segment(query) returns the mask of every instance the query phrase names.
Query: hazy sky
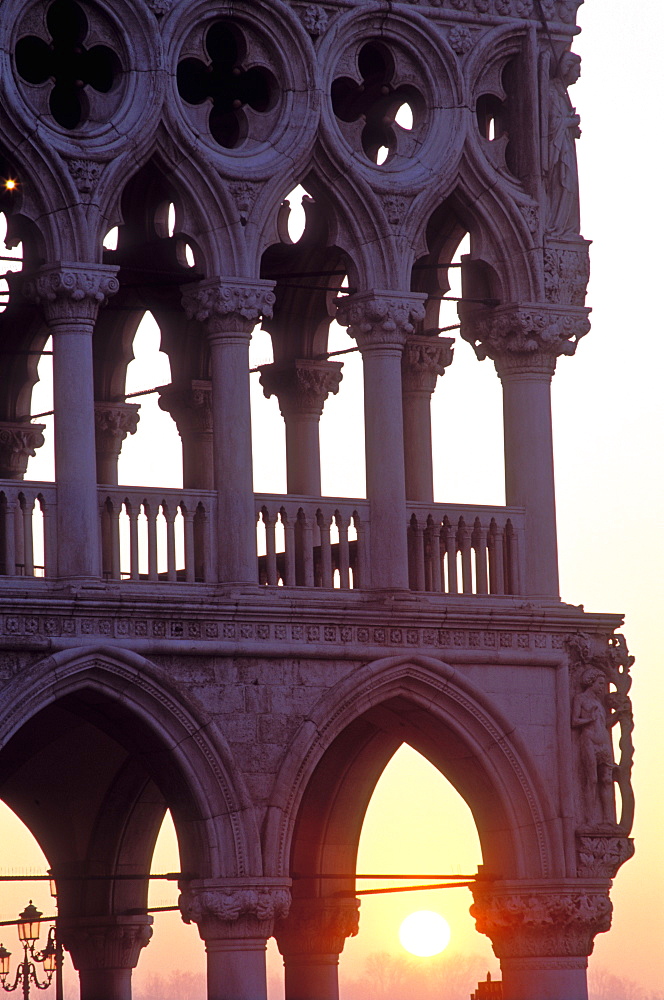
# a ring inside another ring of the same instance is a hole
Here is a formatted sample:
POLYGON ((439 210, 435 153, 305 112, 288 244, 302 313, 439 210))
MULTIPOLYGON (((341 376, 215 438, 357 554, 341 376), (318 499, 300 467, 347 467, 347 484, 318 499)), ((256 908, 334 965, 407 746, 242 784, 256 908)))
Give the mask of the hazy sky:
MULTIPOLYGON (((663 543, 662 406, 663 339, 660 302, 654 294, 662 284, 657 237, 662 231, 660 104, 663 74, 660 47, 664 31, 664 14, 658 0, 629 4, 616 0, 587 0, 579 15, 584 32, 574 47, 583 56, 582 80, 569 92, 582 118, 583 138, 579 145, 583 234, 593 240, 590 294, 593 328, 573 359, 560 359, 553 390, 562 599, 598 611, 625 612, 629 648, 636 656, 633 695, 635 718, 636 857, 620 871, 611 895, 615 905, 613 931, 598 937, 592 963, 656 991, 664 980, 662 937, 664 888, 662 779, 664 687, 657 622, 662 604, 663 543)), ((404 748, 388 767, 372 800, 362 838, 359 869, 406 870, 416 860, 422 871, 474 870, 480 859, 478 842, 467 807, 431 766, 404 748)), ((446 459, 436 464, 437 498, 456 502, 503 503, 499 382, 489 362, 477 363, 466 344, 458 344, 455 362, 440 384, 435 398, 435 451, 446 459), (452 419, 464 434, 446 434, 444 453, 436 439, 452 419)), ((487 968, 497 971, 488 940, 474 933, 466 890, 375 898, 362 904, 361 936, 348 943, 341 961, 344 979, 355 977, 369 953, 382 950, 402 954, 397 935, 401 918, 416 908, 437 909, 453 925, 451 950, 479 952, 487 957, 487 968)), ((349 356, 340 395, 328 401, 321 429, 324 493, 360 496, 363 490, 359 359, 349 356)), ((180 445, 173 427, 159 411, 155 417, 163 447, 149 469, 146 442, 152 440, 149 402, 145 402, 139 432, 122 454, 125 481, 179 485, 172 462, 162 463, 180 445), (143 479, 130 471, 139 462, 143 479)), ((279 492, 285 489, 281 427, 275 400, 265 401, 255 385, 256 489, 279 492)), ((140 976, 167 969, 171 961, 191 969, 202 968, 202 948, 194 928, 183 927, 176 915, 157 919, 155 938, 141 959, 140 976)), ((42 865, 32 841, 0 807, 1 868, 42 865)), ((0 919, 11 919, 31 894, 43 911, 50 906, 46 888, 0 888, 0 919)), ((130 390, 168 381, 168 366, 159 372, 152 357, 149 370, 132 365, 130 390)), ((172 839, 165 830, 155 866, 171 870, 178 865, 172 839)), ((28 474, 35 478, 49 478, 47 446, 28 474)), ((257 364, 268 359, 266 344, 257 336, 254 351, 257 364)), ((163 886, 152 891, 157 906, 172 899, 163 886)), ((13 929, 4 935, 5 944, 16 953, 13 929)), ((279 968, 271 945, 271 969, 279 968)))

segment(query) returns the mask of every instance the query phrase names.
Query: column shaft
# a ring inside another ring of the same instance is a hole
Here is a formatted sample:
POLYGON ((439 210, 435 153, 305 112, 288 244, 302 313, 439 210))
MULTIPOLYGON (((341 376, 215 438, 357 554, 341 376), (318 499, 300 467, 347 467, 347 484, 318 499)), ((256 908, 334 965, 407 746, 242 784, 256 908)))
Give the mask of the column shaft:
POLYGON ((79 971, 80 991, 80 1000, 132 1000, 132 991, 131 987, 132 969, 114 969, 103 968, 99 969, 83 969, 79 971))
POLYGON ((535 959, 518 960, 502 959, 501 963, 503 990, 503 1000, 588 1000, 587 977, 586 971, 587 959, 558 959, 559 968, 548 968, 546 959, 539 960, 535 959), (569 967, 563 968, 566 963, 569 967))
POLYGON ((206 943, 207 965, 207 1000, 266 1000, 267 995, 266 969, 265 965, 266 939, 223 940, 210 940, 206 943))
POLYGON ((406 498, 411 501, 432 503, 434 498, 431 416, 431 397, 436 387, 438 377, 443 375, 453 358, 453 339, 434 336, 410 336, 405 346, 402 361, 402 380, 406 498))
POLYGON ((285 1000, 339 1000, 338 964, 339 960, 338 953, 330 955, 314 955, 310 956, 302 955, 288 956, 284 957, 285 975, 285 1000))
POLYGON ((286 445, 287 479, 287 492, 291 494, 321 497, 321 474, 319 432, 319 417, 313 414, 298 414, 290 412, 284 414, 286 445))

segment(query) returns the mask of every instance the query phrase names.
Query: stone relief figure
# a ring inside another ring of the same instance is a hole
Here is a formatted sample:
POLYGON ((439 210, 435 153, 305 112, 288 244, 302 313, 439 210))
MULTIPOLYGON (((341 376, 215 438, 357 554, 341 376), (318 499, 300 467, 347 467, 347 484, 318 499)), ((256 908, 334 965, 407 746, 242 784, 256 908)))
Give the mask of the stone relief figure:
POLYGON ((549 95, 549 128, 548 132, 549 154, 547 233, 559 237, 578 234, 580 229, 579 196, 575 140, 580 137, 580 119, 570 101, 567 89, 580 78, 580 57, 572 52, 565 52, 560 60, 550 83, 549 95))
POLYGON ((596 667, 590 667, 581 675, 581 689, 574 698, 572 708, 572 726, 579 731, 580 776, 582 785, 583 822, 589 826, 606 825, 615 825, 614 778, 615 763, 610 729, 619 719, 618 713, 612 711, 606 694, 607 682, 604 672, 596 667))

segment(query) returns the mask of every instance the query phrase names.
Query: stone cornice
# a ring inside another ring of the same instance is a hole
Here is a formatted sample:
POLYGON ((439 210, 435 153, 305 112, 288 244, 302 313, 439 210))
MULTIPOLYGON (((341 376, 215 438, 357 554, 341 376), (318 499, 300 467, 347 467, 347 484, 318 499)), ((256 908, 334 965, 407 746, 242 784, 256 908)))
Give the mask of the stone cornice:
POLYGON ((211 279, 192 285, 182 286, 182 305, 189 319, 193 319, 203 324, 210 335, 215 336, 246 334, 247 336, 262 317, 271 318, 275 297, 273 290, 274 282, 239 278, 220 278, 211 279))
POLYGON ((100 307, 120 289, 117 277, 118 267, 105 265, 57 263, 45 266, 25 279, 23 290, 26 298, 40 305, 48 323, 83 322, 91 325, 95 320, 100 307))
POLYGON ((378 290, 362 292, 337 300, 337 321, 348 328, 348 332, 357 342, 361 350, 384 346, 402 347, 415 331, 416 325, 424 319, 426 294, 378 290))

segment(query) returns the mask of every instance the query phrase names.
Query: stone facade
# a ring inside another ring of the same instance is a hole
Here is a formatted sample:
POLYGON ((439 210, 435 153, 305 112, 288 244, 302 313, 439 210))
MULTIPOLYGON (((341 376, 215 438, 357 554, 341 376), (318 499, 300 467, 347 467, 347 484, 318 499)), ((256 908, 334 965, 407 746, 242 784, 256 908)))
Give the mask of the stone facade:
POLYGON ((17 181, 0 196, 12 240, 24 242, 24 270, 12 276, 0 337, 13 355, 0 377, 0 795, 36 834, 57 877, 62 939, 80 972, 82 1000, 131 1000, 131 973, 150 937, 146 875, 165 809, 171 809, 181 848, 181 912, 206 942, 209 1000, 265 999, 265 942, 274 935, 284 956, 286 1000, 338 1000, 338 956, 360 926, 353 878, 360 822, 381 769, 404 739, 447 774, 474 811, 483 851, 471 912, 502 962, 504 1000, 584 1000, 587 957, 611 918, 610 881, 633 852, 631 665, 617 614, 588 614, 560 601, 549 384, 561 357, 566 364, 588 331, 588 241, 580 234, 575 149, 580 121, 568 94, 580 71, 572 46, 578 0, 439 0, 435 3, 164 0, 3 0, 0 28, 0 176, 17 181), (460 335, 496 367, 504 398, 506 505, 493 507, 448 504, 433 497, 430 399, 453 360, 453 342, 437 324, 452 258, 465 231, 472 247, 461 263, 460 335), (134 332, 146 308, 157 318, 174 381, 156 390, 182 437, 183 489, 119 485, 116 462, 127 434, 140 433, 137 404, 125 402, 125 376, 134 332), (321 497, 319 422, 329 396, 344 393, 341 362, 327 357, 331 319, 345 325, 364 367, 367 496, 321 497), (265 394, 278 397, 287 441, 287 494, 253 494, 248 345, 258 322, 273 338, 274 362, 259 369, 265 394), (30 421, 34 360, 53 336, 56 482, 25 479, 48 426, 30 421), (295 243, 286 234, 284 201, 299 181, 307 188, 305 234, 295 243), (103 250, 104 236, 118 226, 117 249, 103 250), (396 121, 407 104, 413 124, 396 121))

